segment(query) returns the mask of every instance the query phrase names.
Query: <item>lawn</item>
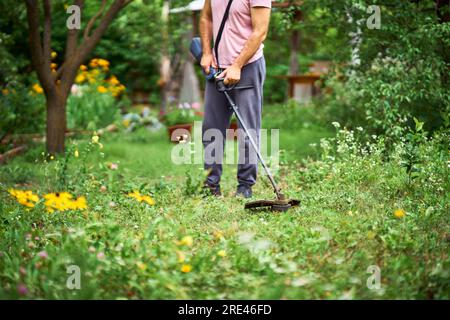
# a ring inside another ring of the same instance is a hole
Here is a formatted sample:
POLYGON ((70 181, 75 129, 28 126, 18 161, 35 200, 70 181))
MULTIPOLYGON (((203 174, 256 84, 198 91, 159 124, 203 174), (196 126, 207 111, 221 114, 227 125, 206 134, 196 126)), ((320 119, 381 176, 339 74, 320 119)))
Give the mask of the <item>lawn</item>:
MULTIPOLYGON (((286 213, 248 212, 243 209, 245 200, 233 197, 236 171, 234 166, 226 166, 223 181, 224 197, 204 197, 196 191, 204 176, 200 165, 174 165, 169 157, 174 144, 169 143, 165 132, 108 133, 100 136, 99 144, 85 136, 69 141, 67 156, 48 161, 42 156, 43 146, 39 145, 0 169, 0 284, 0 298, 30 298, 193 299, 289 299, 450 298, 450 280, 448 195, 449 185, 445 136, 438 137, 421 147, 420 171, 413 180, 402 166, 401 147, 387 161, 375 138, 366 152, 365 144, 352 137, 357 134, 342 130, 334 141, 335 132, 315 124, 310 110, 293 110, 286 106, 270 106, 265 111, 264 128, 280 128, 281 169, 276 174, 285 193, 301 200, 301 206, 286 213), (76 196, 86 196, 88 209, 47 213, 42 200, 31 210, 20 205, 5 191, 10 188, 30 190, 42 197, 45 193, 67 191, 76 196), (78 267, 81 273, 80 289, 70 290, 67 285, 70 265, 78 267), (137 201, 127 194, 135 190, 152 197, 154 204, 137 201)), ((254 191, 255 198, 272 198, 272 191, 261 175, 254 191)))

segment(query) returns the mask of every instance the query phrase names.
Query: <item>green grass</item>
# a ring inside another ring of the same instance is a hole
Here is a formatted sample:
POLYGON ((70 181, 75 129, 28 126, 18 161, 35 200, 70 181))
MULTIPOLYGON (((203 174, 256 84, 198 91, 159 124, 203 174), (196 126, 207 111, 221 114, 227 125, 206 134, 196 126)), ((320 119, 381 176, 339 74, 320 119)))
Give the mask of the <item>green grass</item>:
MULTIPOLYGON (((166 133, 109 134, 101 138, 104 148, 93 147, 84 160, 88 138, 75 140, 81 156, 74 159, 71 142, 65 185, 70 192, 88 197, 89 209, 82 212, 46 213, 42 203, 28 212, 5 192, 0 192, 0 298, 90 298, 253 299, 422 298, 446 299, 450 297, 448 190, 447 152, 436 139, 421 148, 421 172, 413 182, 409 181, 399 156, 394 154, 389 161, 384 161, 382 152, 375 149, 370 155, 356 152, 333 153, 321 152, 310 144, 333 135, 329 130, 316 126, 308 110, 293 110, 281 106, 266 109, 264 127, 280 129, 280 148, 285 150, 277 177, 285 193, 302 201, 301 206, 281 215, 265 211, 250 212, 243 210, 244 200, 234 198, 236 167, 226 165, 223 180, 224 197, 212 198, 190 193, 204 176, 200 165, 176 166, 169 160, 173 145, 167 141, 166 133), (76 264, 81 270, 81 290, 67 290, 67 268, 76 264), (134 188, 152 195, 156 202, 154 206, 138 203, 125 195, 134 188), (378 266, 381 272, 381 291, 367 288, 369 266, 378 266), (392 214, 399 207, 408 213, 398 220, 392 214), (178 242, 185 236, 193 237, 192 246, 178 242), (26 286, 27 294, 20 297, 17 288, 20 284, 26 286), (192 265, 192 271, 186 274, 181 271, 183 264, 192 265), (115 172, 107 168, 111 162, 120 164, 115 172), (41 251, 49 253, 47 259, 38 256, 41 251), (193 183, 187 184, 186 173, 190 174, 193 183), (100 193, 102 184, 109 190, 100 193), (227 256, 217 255, 223 249, 227 256)), ((62 158, 46 163, 41 160, 42 145, 0 168, 0 180, 5 188, 30 189, 41 194, 61 188, 62 158)), ((255 198, 273 198, 273 193, 261 175, 254 190, 255 198)))

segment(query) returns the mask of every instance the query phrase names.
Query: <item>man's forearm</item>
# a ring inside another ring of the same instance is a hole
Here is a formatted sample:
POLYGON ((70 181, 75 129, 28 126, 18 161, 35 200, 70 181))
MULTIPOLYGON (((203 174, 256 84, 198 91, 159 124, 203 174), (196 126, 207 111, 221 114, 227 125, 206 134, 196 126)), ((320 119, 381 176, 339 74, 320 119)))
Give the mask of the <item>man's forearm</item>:
POLYGON ((255 54, 258 50, 261 45, 264 41, 266 37, 266 33, 264 32, 254 32, 251 36, 247 41, 243 49, 240 54, 236 59, 233 64, 240 68, 243 68, 247 63, 255 54))
POLYGON ((206 54, 212 54, 211 44, 212 36, 212 21, 207 17, 206 16, 202 16, 200 20, 200 25, 199 29, 202 45, 203 53, 206 54))

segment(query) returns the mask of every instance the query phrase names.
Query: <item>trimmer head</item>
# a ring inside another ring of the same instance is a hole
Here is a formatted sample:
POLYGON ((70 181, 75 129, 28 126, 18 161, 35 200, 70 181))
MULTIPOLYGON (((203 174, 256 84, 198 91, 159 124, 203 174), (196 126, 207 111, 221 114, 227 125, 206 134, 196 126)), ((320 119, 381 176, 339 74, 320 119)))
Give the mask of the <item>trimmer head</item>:
POLYGON ((281 199, 271 200, 261 200, 250 202, 246 204, 245 205, 245 209, 260 210, 267 209, 273 211, 284 212, 291 208, 292 207, 300 205, 300 201, 295 199, 282 199, 285 197, 283 196, 282 195, 281 199))

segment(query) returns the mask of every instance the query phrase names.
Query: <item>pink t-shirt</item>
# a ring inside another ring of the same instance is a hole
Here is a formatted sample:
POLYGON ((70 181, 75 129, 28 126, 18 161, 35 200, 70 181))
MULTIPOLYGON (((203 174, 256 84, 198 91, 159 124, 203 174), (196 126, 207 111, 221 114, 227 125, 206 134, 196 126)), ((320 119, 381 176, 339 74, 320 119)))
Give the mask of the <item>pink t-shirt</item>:
MULTIPOLYGON (((234 0, 231 6, 229 16, 224 29, 218 50, 220 67, 222 68, 226 68, 232 65, 243 49, 245 44, 251 35, 253 31, 251 16, 251 7, 264 7, 271 8, 271 0, 234 0)), ((216 39, 225 11, 228 4, 228 0, 211 0, 213 21, 213 29, 214 39, 216 39)), ((262 43, 255 55, 247 62, 249 63, 253 62, 262 57, 264 45, 262 43)))

